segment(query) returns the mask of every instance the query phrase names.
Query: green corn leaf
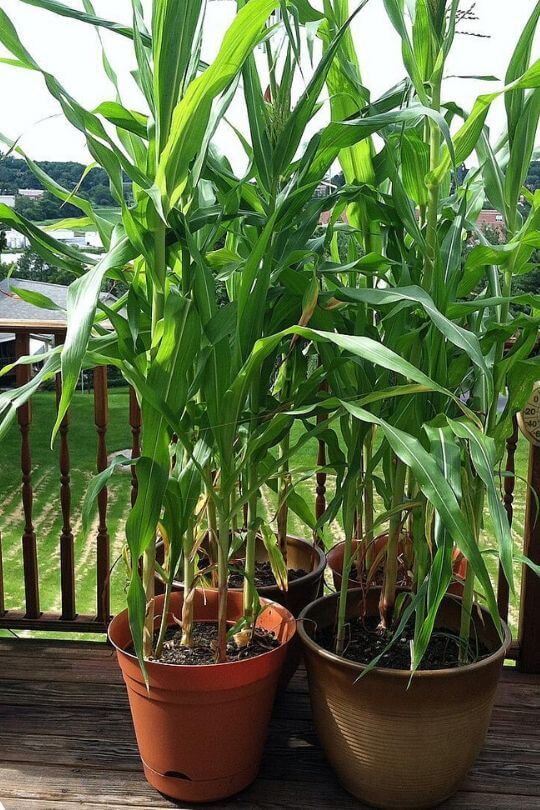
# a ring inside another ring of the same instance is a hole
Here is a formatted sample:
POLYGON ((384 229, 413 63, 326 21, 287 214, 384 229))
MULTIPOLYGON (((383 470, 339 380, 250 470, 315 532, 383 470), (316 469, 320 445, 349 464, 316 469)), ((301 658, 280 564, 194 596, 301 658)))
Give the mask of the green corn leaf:
MULTIPOLYGON (((91 25, 109 30, 122 36, 133 39, 133 32, 131 28, 122 25, 70 7, 56 0, 20 0, 25 4, 53 12, 57 15, 77 20, 91 25)), ((146 36, 145 40, 147 45, 151 44, 151 38, 146 36)))
POLYGON ((111 250, 92 268, 69 286, 67 300, 67 329, 61 357, 62 393, 58 408, 58 413, 52 436, 53 441, 71 401, 79 378, 93 323, 102 282, 106 274, 112 270, 122 268, 135 257, 133 247, 125 236, 119 235, 111 250))
POLYGON ((314 109, 323 87, 332 62, 342 40, 349 28, 350 23, 366 4, 369 0, 362 0, 353 13, 343 24, 332 41, 327 47, 323 57, 314 71, 306 88, 285 124, 283 131, 276 145, 274 153, 274 174, 279 175, 292 160, 304 135, 306 127, 313 114, 314 109))
POLYGON ((174 206, 179 199, 186 185, 189 163, 197 153, 205 135, 214 99, 221 94, 240 71, 249 54, 264 34, 266 20, 279 3, 279 0, 250 0, 238 13, 223 39, 221 47, 215 60, 199 77, 192 82, 174 110, 169 137, 160 159, 155 182, 162 196, 166 211, 174 206))
POLYGON ((64 311, 62 307, 58 305, 47 296, 39 292, 29 289, 12 286, 10 286, 10 292, 14 293, 21 299, 33 305, 34 306, 48 310, 59 311, 64 311))
POLYGON ((131 110, 126 109, 123 105, 118 102, 102 102, 94 111, 95 115, 100 115, 117 127, 133 133, 144 139, 148 137, 147 129, 148 125, 147 117, 141 113, 131 110))
POLYGON ((415 54, 407 28, 403 0, 384 0, 384 5, 391 22, 401 39, 402 43, 402 55, 405 66, 413 83, 419 98, 423 104, 429 103, 424 86, 422 73, 415 54))
POLYGON ((94 258, 84 256, 74 248, 56 239, 33 223, 4 204, 0 202, 0 221, 27 237, 36 253, 43 257, 51 265, 57 265, 77 275, 84 271, 86 264, 95 264, 94 258))
POLYGON ((27 69, 39 71, 39 67, 29 52, 25 48, 20 40, 13 24, 5 12, 0 8, 0 40, 5 47, 10 51, 19 63, 27 69))
POLYGON ((453 147, 449 129, 444 117, 430 108, 417 104, 413 104, 403 109, 356 117, 343 122, 332 122, 321 133, 316 144, 315 154, 310 160, 310 167, 305 182, 313 182, 329 168, 342 149, 350 147, 373 134, 394 124, 399 124, 415 126, 424 118, 432 120, 438 125, 446 142, 449 154, 453 154, 453 147))
POLYGON ((277 537, 268 524, 261 520, 260 527, 264 546, 267 552, 270 565, 278 586, 283 591, 287 591, 288 587, 288 573, 284 558, 277 542, 277 537))
POLYGON ((413 471, 418 485, 430 503, 435 507, 451 537, 468 561, 481 584, 487 601, 489 611, 500 634, 502 630, 494 590, 482 554, 460 509, 452 488, 441 472, 434 458, 425 450, 417 439, 392 426, 368 412, 350 403, 342 402, 343 407, 354 417, 380 427, 396 455, 413 471))
POLYGON ((455 435, 469 443, 473 464, 486 489, 489 511, 493 524, 498 545, 501 564, 511 591, 514 594, 513 559, 513 544, 508 517, 495 481, 494 474, 496 463, 496 450, 494 440, 479 431, 473 426, 465 422, 448 419, 448 424, 455 435))
MULTIPOLYGON (((530 61, 534 38, 540 15, 540 2, 536 1, 533 11, 521 34, 509 64, 505 78, 505 84, 510 84, 520 77, 527 69, 530 61)), ((524 90, 520 88, 507 93, 505 97, 505 104, 507 116, 508 134, 512 144, 523 112, 525 95, 524 90)))
POLYGON ((153 93, 155 108, 156 136, 159 155, 168 141, 172 119, 173 111, 184 92, 186 81, 189 81, 193 50, 197 50, 197 43, 201 35, 203 0, 185 0, 180 3, 175 0, 154 0, 152 7, 152 38, 154 71, 153 76, 153 93))
POLYGON ((510 213, 509 226, 512 234, 515 230, 518 217, 517 211, 523 185, 528 173, 534 148, 536 144, 540 114, 540 89, 536 89, 530 93, 528 97, 523 103, 519 119, 515 127, 510 155, 505 175, 504 197, 507 209, 510 213))
POLYGON ((150 110, 154 111, 154 97, 153 76, 150 63, 151 55, 151 39, 146 29, 142 8, 138 0, 131 0, 133 24, 133 32, 134 48, 137 65, 137 69, 133 72, 133 76, 136 82, 144 96, 150 110))
POLYGON ((68 229, 74 230, 85 229, 89 226, 93 225, 93 220, 88 217, 74 217, 55 221, 48 225, 44 226, 44 230, 49 231, 68 229))
POLYGON ((419 287, 411 287, 379 289, 342 288, 333 293, 338 300, 369 303, 375 305, 383 305, 407 301, 421 305, 428 316, 443 335, 456 346, 466 352, 482 372, 488 382, 489 389, 491 392, 493 383, 477 337, 470 330, 466 330, 444 316, 435 306, 434 302, 426 292, 419 287))
MULTIPOLYGON (((500 96, 514 89, 536 88, 540 86, 540 60, 537 60, 520 78, 496 92, 479 96, 476 101, 470 114, 463 125, 453 137, 454 160, 457 165, 463 163, 476 147, 481 135, 491 104, 500 96)), ((440 184, 450 169, 452 164, 451 154, 446 146, 439 164, 428 176, 428 183, 440 184)))
MULTIPOLYGON (((112 224, 93 210, 91 203, 76 193, 77 189, 70 191, 62 186, 49 175, 35 162, 13 141, 0 133, 0 140, 12 150, 21 155, 32 172, 46 190, 62 201, 76 206, 85 214, 89 221, 94 223, 104 244, 108 245, 112 231, 112 224)), ((89 166, 84 171, 78 185, 82 182, 87 174, 94 166, 89 166)), ((57 222, 56 227, 61 226, 57 222)), ((70 227, 68 224, 62 227, 70 227)))
POLYGON ((269 161, 272 156, 272 146, 268 135, 268 131, 270 122, 254 57, 249 55, 242 71, 244 95, 248 116, 254 160, 259 179, 265 189, 269 191, 271 183, 269 161))
POLYGON ((429 146, 414 132, 404 132, 401 142, 402 168, 402 179, 404 188, 408 195, 418 206, 426 206, 428 199, 428 190, 425 182, 425 178, 429 170, 429 146))
POLYGON ((106 469, 91 478, 85 491, 81 513, 82 520, 81 533, 81 537, 87 539, 90 530, 92 521, 97 508, 97 502, 99 493, 106 487, 113 476, 119 468, 131 466, 132 462, 128 455, 116 456, 106 469))

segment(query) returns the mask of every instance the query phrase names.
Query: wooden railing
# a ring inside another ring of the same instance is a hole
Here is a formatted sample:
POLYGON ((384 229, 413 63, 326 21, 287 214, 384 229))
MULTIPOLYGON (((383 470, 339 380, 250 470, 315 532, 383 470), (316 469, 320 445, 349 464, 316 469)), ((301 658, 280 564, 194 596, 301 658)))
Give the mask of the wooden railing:
MULTIPOLYGON (((5 585, 7 579, 2 560, 2 508, 0 499, 0 628, 40 630, 58 630, 66 632, 105 632, 110 618, 110 541, 107 523, 108 496, 106 487, 98 496, 98 521, 96 538, 96 608, 93 614, 78 613, 76 605, 75 552, 72 526, 71 467, 71 452, 76 452, 76 446, 71 447, 70 411, 66 414, 60 426, 58 443, 58 496, 62 519, 59 539, 61 608, 58 613, 42 611, 40 605, 40 581, 38 559, 39 540, 36 536, 33 520, 34 498, 32 483, 32 434, 36 427, 32 425, 32 399, 19 408, 21 491, 23 522, 21 540, 25 601, 25 610, 6 610, 5 585)), ((29 355, 31 338, 49 338, 57 345, 63 342, 65 335, 65 324, 61 322, 26 323, 2 321, 0 325, 0 335, 14 335, 14 358, 29 355)), ((108 463, 107 446, 108 411, 108 376, 106 366, 93 369, 94 418, 97 438, 96 472, 105 469, 108 463)), ((132 435, 132 451, 134 458, 139 454, 141 421, 139 408, 134 392, 130 390, 129 416, 132 435)), ((17 385, 24 384, 33 372, 32 365, 21 365, 16 368, 15 381, 17 385)), ((61 381, 59 373, 55 381, 57 406, 61 395, 61 381)), ((133 470, 131 482, 131 497, 134 502, 136 490, 136 478, 133 470)))
MULTIPOLYGON (((76 451, 76 445, 71 446, 71 428, 69 411, 65 416, 59 431, 58 452, 58 492, 62 523, 59 537, 61 609, 58 613, 44 612, 40 609, 38 550, 39 542, 33 523, 32 456, 32 434, 36 427, 32 425, 32 400, 19 408, 21 492, 22 512, 21 538, 25 595, 25 610, 6 610, 5 592, 6 572, 2 562, 2 505, 0 492, 0 628, 89 632, 105 632, 110 616, 110 540, 107 522, 108 495, 106 487, 99 496, 96 538, 96 608, 93 614, 78 614, 76 602, 75 560, 70 478, 71 454, 76 451)), ((512 645, 510 654, 524 671, 540 672, 540 579, 524 568, 521 587, 518 640, 512 645)), ((540 495, 540 454, 531 452, 524 538, 524 551, 540 566, 540 529, 539 500, 533 493, 540 495)), ((108 393, 107 368, 101 367, 93 370, 94 417, 97 441, 95 471, 103 470, 107 465, 108 393)), ((64 340, 66 326, 61 323, 28 324, 0 322, 0 334, 14 333, 14 353, 17 358, 30 353, 31 335, 51 335, 57 345, 64 340)), ((504 504, 511 522, 514 510, 515 457, 520 433, 515 421, 513 434, 507 441, 506 475, 504 479, 504 504)), ((140 454, 141 414, 134 392, 130 389, 129 404, 129 418, 132 459, 140 454)), ((326 474, 320 471, 316 474, 315 509, 318 518, 326 508, 326 474)), ((500 571, 497 586, 498 606, 503 619, 508 617, 510 597, 506 580, 500 571)), ((16 383, 22 385, 33 371, 31 365, 17 366, 16 383)), ((322 468, 326 461, 325 444, 320 440, 317 461, 322 468)), ((135 500, 137 489, 136 473, 131 467, 131 504, 135 500)), ((61 382, 59 374, 56 380, 56 403, 61 396, 61 382)))

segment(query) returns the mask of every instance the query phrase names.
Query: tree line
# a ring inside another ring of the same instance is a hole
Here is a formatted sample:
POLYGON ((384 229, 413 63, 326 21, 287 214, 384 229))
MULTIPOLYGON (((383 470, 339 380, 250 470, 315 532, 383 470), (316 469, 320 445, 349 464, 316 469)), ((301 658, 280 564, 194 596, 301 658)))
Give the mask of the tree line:
MULTIPOLYGON (((38 221, 80 216, 80 210, 68 204, 64 204, 47 191, 41 199, 35 200, 20 196, 16 197, 15 210, 32 221, 38 221)), ((0 193, 17 195, 19 189, 30 188, 35 189, 43 187, 27 166, 24 160, 0 153, 0 193)), ((107 175, 101 167, 95 167, 84 177, 78 190, 78 194, 92 202, 96 206, 111 206, 116 205, 111 195, 107 175)), ((78 185, 85 169, 83 164, 71 161, 37 161, 38 165, 59 184, 70 190, 78 185)))

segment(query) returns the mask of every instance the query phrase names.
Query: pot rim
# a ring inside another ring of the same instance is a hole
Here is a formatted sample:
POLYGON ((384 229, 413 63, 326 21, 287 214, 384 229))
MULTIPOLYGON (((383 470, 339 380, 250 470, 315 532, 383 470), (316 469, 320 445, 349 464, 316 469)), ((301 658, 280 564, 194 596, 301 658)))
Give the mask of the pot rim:
MULTIPOLYGON (((251 658, 247 658, 235 661, 228 661, 210 664, 174 664, 151 660, 145 660, 146 666, 167 668, 171 670, 181 670, 185 672, 199 672, 203 669, 210 672, 215 672, 224 667, 244 665, 254 660, 275 654, 288 645, 296 633, 297 625, 296 620, 287 608, 271 600, 261 598, 261 603, 266 607, 271 606, 282 616, 284 625, 296 625, 288 638, 281 642, 279 646, 251 658)), ((111 628, 114 633, 114 625, 127 615, 129 609, 125 608, 114 616, 107 629, 107 638, 117 652, 140 666, 136 655, 127 651, 114 641, 111 635, 111 628)), ((182 597, 181 592, 177 594, 182 597)))
MULTIPOLYGON (((487 666, 501 658, 505 657, 511 643, 511 635, 507 624, 501 617, 501 623, 504 635, 504 640, 494 652, 478 661, 459 667, 431 670, 417 670, 413 673, 409 670, 373 667, 371 671, 383 677, 410 679, 410 678, 457 677, 464 673, 468 673, 487 666)), ((313 607, 325 601, 336 600, 340 595, 335 592, 318 598, 307 605, 301 612, 297 620, 297 633, 303 644, 307 646, 311 651, 333 663, 337 664, 360 675, 363 671, 367 669, 367 665, 352 661, 325 649, 311 638, 304 627, 304 620, 309 618, 308 613, 313 607)), ((482 613, 492 620, 484 606, 479 606, 482 613)), ((350 589, 348 593, 361 592, 362 588, 350 589)), ((460 599, 452 595, 451 599, 460 599)))
MULTIPOLYGON (((288 588, 284 593, 288 593, 291 589, 295 589, 313 581, 323 575, 327 562, 327 554, 321 547, 305 538, 290 534, 287 534, 287 539, 293 540, 309 547, 317 556, 317 563, 315 568, 311 571, 300 577, 290 582, 288 588)), ((269 585, 261 586, 256 589, 258 594, 264 599, 264 594, 270 593, 278 587, 276 583, 275 585, 269 585)), ((183 587, 183 581, 175 579, 172 584, 183 587)), ((229 590, 233 592, 239 592, 243 588, 230 588, 229 590)), ((164 581, 161 576, 156 570, 155 575, 160 581, 164 581)), ((164 542, 160 538, 156 543, 156 547, 164 542)), ((209 587, 204 590, 216 590, 209 587)))
MULTIPOLYGON (((339 570, 332 568, 332 564, 336 555, 332 552, 346 545, 346 541, 342 540, 332 546, 326 553, 328 564, 331 570, 341 574, 339 570)), ((462 558, 465 559, 463 554, 456 545, 453 551, 453 557, 454 561, 462 558)), ((374 543, 378 540, 386 538, 389 532, 385 531, 375 536, 372 541, 374 543)), ((353 538, 352 542, 354 547, 355 546, 362 541, 358 538, 353 538)), ((408 535, 408 532, 402 532, 402 535, 408 535)))

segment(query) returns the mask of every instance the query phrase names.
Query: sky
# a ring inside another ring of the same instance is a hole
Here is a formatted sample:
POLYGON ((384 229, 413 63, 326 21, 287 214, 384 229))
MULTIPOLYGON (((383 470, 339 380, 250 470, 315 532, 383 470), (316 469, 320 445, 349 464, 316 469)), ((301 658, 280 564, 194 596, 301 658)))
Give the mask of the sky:
MULTIPOLYGON (((92 27, 24 4, 21 0, 0 0, 0 6, 12 19, 25 46, 41 66, 53 74, 82 105, 90 109, 115 96, 103 70, 96 34, 92 27)), ((18 138, 25 151, 35 160, 74 160, 86 163, 90 160, 82 135, 63 120, 57 103, 49 95, 39 74, 0 64, 0 132, 12 139, 18 138)), ((489 38, 458 35, 449 61, 447 74, 464 76, 491 75, 503 80, 507 65, 520 33, 535 4, 534 0, 476 0, 476 12, 481 21, 467 24, 468 30, 486 34, 489 38)), ((354 21, 352 30, 360 62, 364 82, 375 98, 404 76, 399 38, 387 19, 382 0, 371 0, 354 21)), ((122 96, 126 105, 143 110, 139 94, 129 74, 134 65, 130 41, 106 32, 103 38, 108 55, 121 79, 122 96)), ((235 3, 230 0, 213 0, 209 3, 204 35, 203 57, 208 61, 216 54, 224 31, 234 16, 235 3)), ((478 94, 492 91, 501 85, 475 79, 448 78, 444 85, 443 100, 459 100, 462 107, 470 108, 478 94)), ((130 23, 130 0, 93 0, 97 14, 121 22, 130 23)), ((218 131, 220 149, 229 155, 236 169, 243 160, 242 151, 231 129, 226 126, 218 131)), ((493 106, 488 120, 494 139, 504 128, 504 105, 500 98, 493 106)), ((234 125, 245 131, 245 113, 240 100, 230 110, 229 117, 234 125)), ((82 9, 82 0, 64 0, 65 4, 82 9)), ((328 112, 323 108, 315 128, 323 124, 328 112)), ((355 7, 357 0, 350 0, 351 9, 355 7)), ((534 52, 539 55, 538 40, 534 52)), ((146 8, 150 0, 143 0, 146 8)))

